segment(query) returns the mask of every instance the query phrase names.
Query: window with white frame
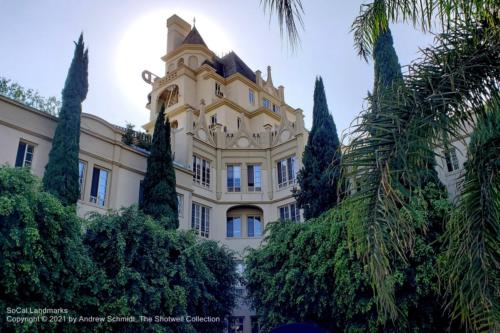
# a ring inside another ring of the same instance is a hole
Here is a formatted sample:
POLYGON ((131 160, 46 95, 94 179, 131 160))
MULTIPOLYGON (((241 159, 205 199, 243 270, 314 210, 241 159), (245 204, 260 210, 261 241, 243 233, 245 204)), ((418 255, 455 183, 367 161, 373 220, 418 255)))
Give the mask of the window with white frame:
POLYGON ((198 235, 202 237, 209 238, 209 232, 210 208, 193 202, 192 205, 192 215, 191 228, 197 231, 198 235))
POLYGON ((227 229, 226 233, 226 237, 231 238, 240 238, 241 236, 241 218, 240 216, 234 217, 229 216, 231 217, 227 217, 226 228, 227 229))
POLYGON ((255 94, 253 90, 251 89, 249 89, 248 97, 249 99, 249 103, 253 105, 255 104, 255 94))
POLYGON ((280 113, 280 106, 279 106, 275 104, 273 104, 272 109, 272 111, 276 113, 280 113))
POLYGON ((456 153, 456 149, 454 148, 449 148, 444 151, 445 160, 448 172, 452 172, 458 170, 459 168, 459 164, 458 159, 456 153))
POLYGON ((293 156, 288 158, 277 161, 277 165, 278 187, 281 188, 294 184, 296 175, 295 166, 295 157, 293 156))
POLYGON ((260 237, 262 234, 262 228, 261 217, 259 216, 248 216, 247 219, 247 236, 250 237, 260 237))
POLYGON ((179 217, 183 217, 184 207, 184 196, 181 194, 177 193, 178 211, 178 215, 179 217))
POLYGON ((271 103, 267 98, 263 98, 263 107, 269 109, 271 108, 271 103))
POLYGON ((193 155, 193 182, 194 182, 201 185, 206 187, 210 187, 210 162, 207 160, 199 157, 195 155, 193 155))
POLYGON ((215 95, 222 98, 223 96, 222 90, 221 89, 221 85, 219 83, 215 82, 215 95))
POLYGON ((79 163, 79 189, 80 197, 79 195, 80 200, 83 200, 84 198, 84 191, 86 176, 87 167, 87 163, 83 161, 80 160, 79 163))
POLYGON ((261 180, 261 166, 258 164, 254 164, 252 165, 247 165, 247 171, 248 182, 247 184, 249 193, 250 192, 256 192, 261 191, 262 187, 261 180))
POLYGON ((23 141, 20 141, 18 147, 16 158, 15 166, 18 167, 31 167, 33 161, 34 149, 34 145, 23 141))
POLYGON ((279 216, 281 220, 290 220, 299 222, 300 220, 300 212, 299 208, 296 203, 292 203, 285 205, 278 208, 279 210, 279 216))
POLYGON ((239 165, 227 165, 227 188, 228 192, 240 192, 241 190, 241 166, 239 165))
POLYGON ((105 206, 106 201, 107 197, 107 192, 109 173, 107 170, 94 166, 93 170, 90 197, 90 202, 94 203, 101 207, 105 206))

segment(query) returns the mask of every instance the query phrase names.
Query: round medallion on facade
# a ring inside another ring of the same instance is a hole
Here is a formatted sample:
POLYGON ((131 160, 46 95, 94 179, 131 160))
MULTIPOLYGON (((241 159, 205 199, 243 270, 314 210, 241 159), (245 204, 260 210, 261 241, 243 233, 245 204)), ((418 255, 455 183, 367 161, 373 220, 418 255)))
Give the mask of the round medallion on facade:
POLYGON ((290 137, 290 132, 288 130, 284 130, 281 134, 280 137, 281 141, 287 141, 290 137))
POLYGON ((207 139, 207 135, 205 131, 201 129, 199 129, 197 135, 198 133, 198 137, 203 141, 206 141, 207 139))
POLYGON ((250 143, 248 139, 249 138, 241 137, 243 138, 239 138, 238 142, 238 146, 242 148, 244 148, 248 147, 250 143))

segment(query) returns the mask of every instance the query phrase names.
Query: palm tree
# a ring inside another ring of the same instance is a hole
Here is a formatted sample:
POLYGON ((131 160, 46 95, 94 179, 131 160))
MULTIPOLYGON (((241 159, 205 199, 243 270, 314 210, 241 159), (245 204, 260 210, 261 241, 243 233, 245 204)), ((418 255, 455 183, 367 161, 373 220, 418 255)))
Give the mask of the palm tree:
MULTIPOLYGON (((347 171, 344 175, 360 181, 362 189, 349 198, 352 212, 349 223, 349 232, 357 253, 367 266, 380 308, 394 319, 397 318, 391 272, 391 256, 404 257, 412 252, 416 226, 408 224, 405 214, 411 213, 409 204, 414 189, 422 185, 429 155, 438 147, 446 143, 446 137, 457 137, 499 110, 497 101, 500 73, 500 48, 499 9, 495 0, 376 0, 372 3, 363 5, 352 27, 356 47, 360 56, 367 60, 379 36, 387 30, 390 22, 408 22, 426 31, 440 27, 441 33, 436 36, 435 46, 423 50, 421 59, 409 66, 402 83, 387 91, 387 95, 377 101, 377 111, 371 102, 359 116, 359 123, 350 129, 352 139, 345 154, 343 164, 347 171)), ((459 209, 469 222, 464 224, 457 223, 458 217, 454 217, 447 227, 446 235, 448 242, 443 268, 445 285, 449 293, 448 307, 455 316, 460 317, 467 327, 475 331, 493 331, 500 323, 498 271, 490 267, 498 267, 500 237, 499 232, 498 205, 485 203, 485 198, 498 202, 499 191, 485 189, 473 190, 472 185, 464 187, 464 196, 459 209), (476 243, 463 244, 471 240, 463 235, 466 230, 476 243), (452 255, 456 249, 460 249, 460 258, 452 255), (497 246, 486 246, 485 240, 497 246), (489 197, 480 197, 487 192, 489 197)), ((277 13, 282 31, 286 28, 291 44, 298 44, 297 25, 302 23, 301 0, 263 1, 277 13)), ((467 169, 466 185, 476 176, 488 174, 491 164, 483 163, 467 169)), ((471 146, 471 155, 474 161, 474 151, 471 146)))

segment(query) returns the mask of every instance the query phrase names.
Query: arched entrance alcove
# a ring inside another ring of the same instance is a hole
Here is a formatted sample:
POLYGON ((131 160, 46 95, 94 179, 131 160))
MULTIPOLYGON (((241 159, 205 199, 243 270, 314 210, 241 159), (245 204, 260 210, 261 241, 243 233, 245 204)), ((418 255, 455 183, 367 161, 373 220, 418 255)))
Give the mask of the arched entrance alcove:
POLYGON ((264 216, 263 211, 260 207, 253 205, 236 205, 228 209, 226 213, 226 238, 261 238, 264 230, 264 216))
POLYGON ((159 95, 158 100, 158 108, 157 112, 159 112, 162 105, 163 105, 164 103, 167 108, 174 105, 178 103, 179 99, 179 86, 175 84, 174 84, 167 86, 163 92, 159 95))

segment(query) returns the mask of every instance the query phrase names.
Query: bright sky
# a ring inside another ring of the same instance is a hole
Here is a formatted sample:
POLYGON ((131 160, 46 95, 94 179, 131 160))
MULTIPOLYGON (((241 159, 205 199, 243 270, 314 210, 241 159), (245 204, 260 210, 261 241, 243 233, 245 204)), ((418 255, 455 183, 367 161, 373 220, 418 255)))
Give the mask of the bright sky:
MULTIPOLYGON (((160 59, 166 52, 166 19, 175 13, 191 23, 196 16, 196 25, 208 46, 219 56, 233 50, 254 70, 259 69, 265 74, 267 65, 271 65, 274 85, 285 85, 285 99, 290 106, 304 109, 306 127, 310 128, 312 121, 313 92, 315 75, 323 76, 330 111, 333 115, 340 135, 349 125, 362 108, 365 96, 373 84, 373 66, 356 56, 350 26, 359 11, 360 4, 371 0, 332 1, 328 0, 303 1, 305 12, 301 47, 294 53, 290 52, 285 41, 281 40, 276 18, 271 21, 258 0, 149 0, 145 1, 125 0, 62 0, 0 0, 0 75, 12 79, 27 88, 34 88, 43 96, 60 96, 74 48, 73 42, 82 30, 89 50, 89 93, 84 104, 84 112, 95 114, 114 124, 121 125, 131 121, 138 128, 148 121, 149 111, 144 107, 150 87, 140 79, 142 70, 147 69, 161 76, 165 65, 160 59)), ((430 45, 433 37, 419 32, 409 25, 391 26, 401 65, 406 65, 418 57, 418 48, 430 45)))

